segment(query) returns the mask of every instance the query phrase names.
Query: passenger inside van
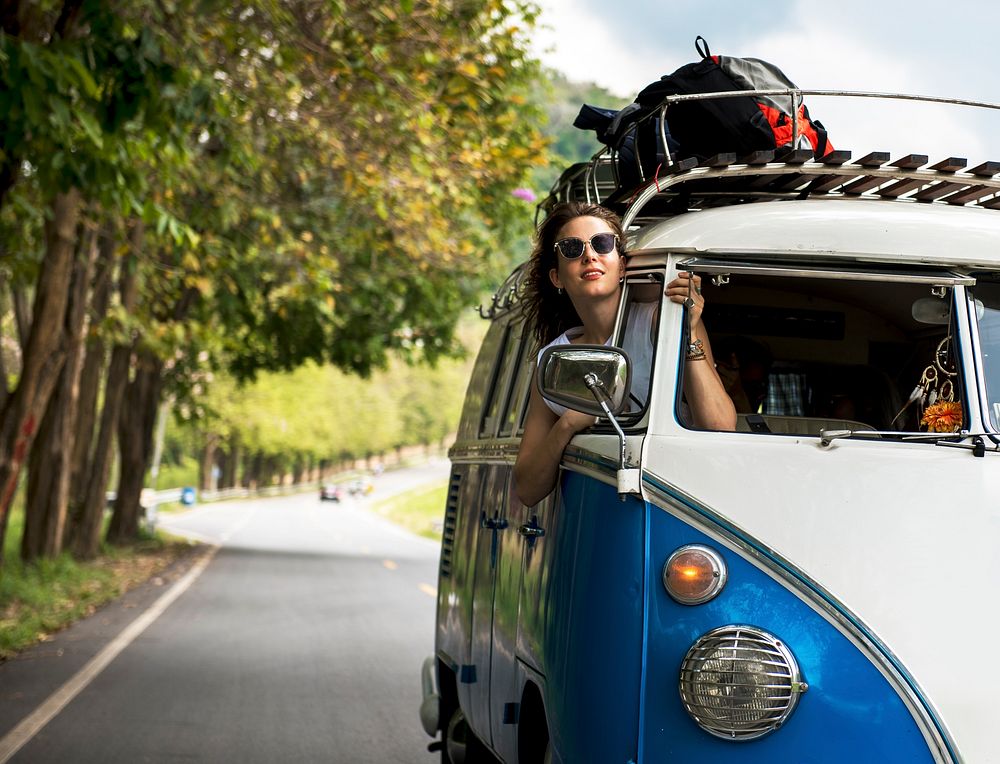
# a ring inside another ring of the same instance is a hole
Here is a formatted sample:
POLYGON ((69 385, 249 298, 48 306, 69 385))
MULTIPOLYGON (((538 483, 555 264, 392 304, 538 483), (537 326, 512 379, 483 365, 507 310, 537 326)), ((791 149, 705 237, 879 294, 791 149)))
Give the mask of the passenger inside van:
MULTIPOLYGON (((542 350, 554 344, 605 344, 611 337, 618 309, 625 270, 624 234, 618 216, 604 207, 576 202, 557 204, 538 230, 527 278, 525 302, 527 319, 542 350)), ((522 439, 514 469, 515 488, 520 501, 529 506, 536 504, 554 489, 563 452, 574 435, 595 423, 593 416, 548 405, 533 383, 522 439)), ((685 373, 685 396, 692 426, 704 429, 733 430, 737 414, 716 370, 708 336, 700 319, 704 304, 699 276, 683 273, 667 285, 665 293, 669 300, 688 306, 690 336, 685 373)), ((642 322, 644 334, 651 331, 652 312, 649 321, 642 322)), ((650 356, 639 361, 645 364, 645 380, 649 374, 650 356)), ((643 379, 643 370, 636 369, 636 376, 643 379)))

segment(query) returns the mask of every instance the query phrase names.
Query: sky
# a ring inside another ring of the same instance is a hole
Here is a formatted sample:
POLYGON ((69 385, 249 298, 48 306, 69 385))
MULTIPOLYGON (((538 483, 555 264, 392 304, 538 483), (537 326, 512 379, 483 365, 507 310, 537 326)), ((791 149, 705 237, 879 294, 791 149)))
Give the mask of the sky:
MULTIPOLYGON (((596 83, 629 101, 647 84, 698 58, 694 45, 697 34, 707 39, 713 54, 760 58, 777 65, 798 86, 805 89, 873 91, 949 97, 1000 104, 1000 47, 993 32, 1000 30, 1000 0, 840 0, 824 3, 811 0, 567 0, 538 0, 542 12, 532 46, 545 65, 560 71, 573 81, 596 83)), ((931 162, 955 156, 968 158, 970 167, 989 159, 1000 161, 1000 110, 813 96, 806 99, 811 115, 825 124, 835 149, 851 149, 855 158, 876 150, 889 151, 894 159, 905 154, 928 154, 931 162)))

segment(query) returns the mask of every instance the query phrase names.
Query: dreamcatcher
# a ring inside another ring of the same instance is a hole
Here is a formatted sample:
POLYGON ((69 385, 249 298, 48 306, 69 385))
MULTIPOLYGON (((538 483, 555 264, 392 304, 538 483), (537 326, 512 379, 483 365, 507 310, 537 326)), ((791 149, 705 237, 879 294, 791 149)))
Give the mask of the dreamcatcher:
POLYGON ((893 425, 910 406, 916 404, 918 408, 920 424, 932 432, 957 432, 962 426, 962 410, 961 403, 955 400, 955 379, 957 375, 957 368, 951 348, 951 334, 941 340, 934 353, 932 361, 923 371, 907 402, 893 420, 893 425))

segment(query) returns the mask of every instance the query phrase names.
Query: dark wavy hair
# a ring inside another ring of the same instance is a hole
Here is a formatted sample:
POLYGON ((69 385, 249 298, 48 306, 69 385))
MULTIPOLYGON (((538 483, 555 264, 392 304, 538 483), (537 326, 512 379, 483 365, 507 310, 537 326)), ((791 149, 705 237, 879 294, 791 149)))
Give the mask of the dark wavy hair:
POLYGON ((580 202, 563 202, 556 205, 538 228, 525 282, 524 300, 526 320, 541 348, 568 329, 582 324, 579 316, 567 294, 559 294, 549 277, 550 270, 557 267, 557 255, 554 248, 558 233, 570 221, 579 217, 595 217, 606 222, 619 239, 618 253, 625 257, 625 239, 621 221, 617 214, 602 206, 580 202))

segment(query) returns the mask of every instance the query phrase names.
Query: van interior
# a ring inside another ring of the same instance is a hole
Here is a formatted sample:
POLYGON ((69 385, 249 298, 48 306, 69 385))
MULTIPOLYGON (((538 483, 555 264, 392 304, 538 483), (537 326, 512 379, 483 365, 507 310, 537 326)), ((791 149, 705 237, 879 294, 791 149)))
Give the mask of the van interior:
POLYGON ((925 405, 941 400, 962 401, 961 364, 957 362, 957 343, 952 342, 954 274, 943 275, 937 284, 931 274, 918 274, 919 283, 908 282, 905 275, 882 272, 784 274, 779 268, 768 272, 701 273, 706 306, 703 320, 710 334, 717 367, 739 412, 737 431, 783 434, 819 435, 822 429, 876 430, 885 433, 927 431, 920 423, 925 405))

